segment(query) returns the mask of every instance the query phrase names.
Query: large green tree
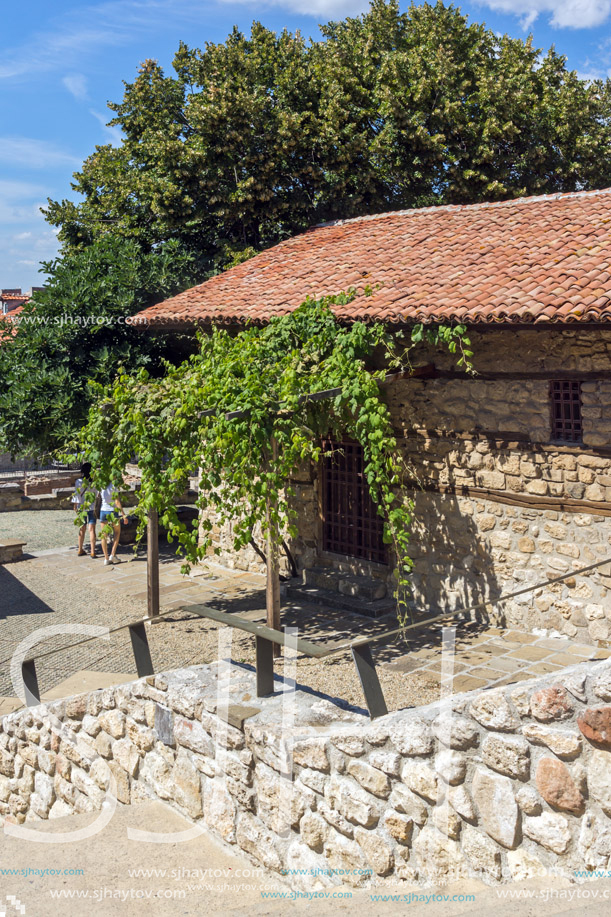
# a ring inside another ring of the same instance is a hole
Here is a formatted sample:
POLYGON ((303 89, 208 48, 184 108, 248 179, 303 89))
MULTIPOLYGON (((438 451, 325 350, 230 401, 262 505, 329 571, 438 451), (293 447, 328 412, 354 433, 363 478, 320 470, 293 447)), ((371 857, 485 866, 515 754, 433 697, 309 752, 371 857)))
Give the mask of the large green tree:
POLYGON ((0 344, 0 452, 38 457, 65 446, 85 421, 93 396, 89 381, 105 386, 112 383, 120 366, 130 370, 146 367, 154 375, 161 370, 166 344, 143 329, 126 324, 126 318, 189 284, 195 272, 192 258, 181 251, 179 244, 171 242, 146 253, 136 242, 108 235, 97 240, 82 251, 70 251, 46 266, 49 276, 47 287, 36 295, 19 316, 15 336, 5 335, 0 344))
POLYGON ((255 23, 249 38, 235 30, 223 44, 206 44, 202 50, 181 45, 175 58, 173 75, 165 75, 156 62, 147 60, 119 103, 110 106, 125 138, 119 147, 99 146, 75 177, 74 189, 82 195, 82 202, 49 202, 47 217, 67 246, 84 246, 112 227, 117 234, 139 239, 145 246, 175 238, 203 256, 207 268, 214 271, 320 221, 425 204, 478 202, 531 194, 593 188, 611 185, 611 83, 582 81, 552 49, 544 56, 530 42, 497 35, 482 25, 469 23, 456 7, 424 4, 401 13, 395 0, 375 0, 367 15, 322 26, 323 41, 307 42, 298 34, 276 34, 255 23))

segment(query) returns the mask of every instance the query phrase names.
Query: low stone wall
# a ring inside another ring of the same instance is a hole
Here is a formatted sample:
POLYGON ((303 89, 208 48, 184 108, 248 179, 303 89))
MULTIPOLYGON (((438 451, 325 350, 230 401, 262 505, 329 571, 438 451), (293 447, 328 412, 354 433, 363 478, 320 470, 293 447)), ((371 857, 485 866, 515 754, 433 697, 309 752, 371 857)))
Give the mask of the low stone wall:
POLYGON ((2 564, 13 563, 23 558, 23 548, 26 543, 18 540, 7 540, 0 542, 0 565, 2 564))
POLYGON ((74 487, 67 487, 56 489, 51 492, 24 494, 22 485, 15 483, 0 484, 0 512, 10 512, 36 510, 53 510, 58 509, 63 510, 71 508, 71 501, 74 491, 74 487))
POLYGON ((20 483, 20 487, 26 496, 40 495, 43 494, 49 495, 57 491, 70 489, 74 490, 75 481, 80 477, 80 471, 72 471, 62 475, 31 477, 20 483))
POLYGON ((157 676, 6 716, 0 722, 0 812, 17 823, 101 809, 109 784, 122 804, 152 798, 164 800, 194 822, 201 823, 229 844, 236 844, 256 862, 275 871, 302 870, 295 883, 311 890, 340 880, 355 885, 411 880, 426 883, 475 874, 492 883, 521 879, 541 870, 573 875, 575 870, 608 868, 611 851, 611 705, 611 665, 591 662, 564 670, 553 680, 541 679, 491 691, 473 692, 425 707, 397 712, 370 723, 360 712, 344 709, 332 700, 301 691, 254 699, 254 676, 239 666, 231 667, 228 703, 219 689, 217 664, 157 676), (283 750, 283 736, 292 757, 292 779, 283 750))

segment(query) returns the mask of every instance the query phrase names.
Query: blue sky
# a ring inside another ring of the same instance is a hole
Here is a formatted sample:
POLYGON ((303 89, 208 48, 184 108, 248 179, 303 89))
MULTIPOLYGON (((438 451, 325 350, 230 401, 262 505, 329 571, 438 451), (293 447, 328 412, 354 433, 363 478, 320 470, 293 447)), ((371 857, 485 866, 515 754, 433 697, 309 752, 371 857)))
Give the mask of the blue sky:
MULTIPOLYGON (((153 57, 169 68, 179 40, 200 48, 205 41, 222 42, 234 24, 247 32, 254 18, 276 31, 284 27, 317 37, 317 23, 363 12, 368 3, 361 0, 275 0, 266 4, 223 0, 77 0, 29 0, 19 3, 3 1, 0 16, 0 287, 29 287, 44 281, 38 270, 39 261, 52 258, 57 249, 55 236, 37 209, 49 198, 71 197, 70 176, 96 145, 117 140, 116 130, 107 128, 106 100, 120 100, 123 80, 133 81, 139 61, 153 57)), ((568 57, 570 67, 589 77, 611 75, 611 0, 472 0, 458 5, 474 20, 483 21, 494 30, 523 38, 531 31, 538 46, 547 49, 551 44, 568 57)))

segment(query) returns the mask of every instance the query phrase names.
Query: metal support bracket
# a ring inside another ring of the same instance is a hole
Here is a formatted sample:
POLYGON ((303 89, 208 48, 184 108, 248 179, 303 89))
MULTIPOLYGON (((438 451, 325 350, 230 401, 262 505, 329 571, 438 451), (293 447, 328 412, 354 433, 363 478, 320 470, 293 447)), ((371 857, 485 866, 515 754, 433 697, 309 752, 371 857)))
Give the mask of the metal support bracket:
POLYGON ((35 660, 32 659, 23 661, 21 666, 26 705, 29 707, 39 706, 41 702, 36 670, 35 660))
POLYGON ((145 623, 141 622, 129 626, 132 648, 138 676, 142 677, 155 674, 147 636, 145 623))
POLYGON ((256 635, 256 674, 257 696, 262 697, 274 694, 274 645, 271 641, 256 635))
POLYGON ((388 711, 369 643, 358 646, 353 646, 351 651, 363 691, 367 708, 371 719, 386 715, 388 711))

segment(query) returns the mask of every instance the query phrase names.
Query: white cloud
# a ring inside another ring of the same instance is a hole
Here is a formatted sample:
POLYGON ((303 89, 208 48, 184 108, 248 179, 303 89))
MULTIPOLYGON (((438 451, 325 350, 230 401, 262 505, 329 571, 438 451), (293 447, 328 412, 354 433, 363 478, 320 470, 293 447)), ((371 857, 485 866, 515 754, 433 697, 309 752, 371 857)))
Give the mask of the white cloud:
POLYGON ((82 164, 81 160, 66 151, 59 148, 52 142, 22 137, 0 137, 0 162, 17 166, 22 168, 41 169, 58 166, 71 166, 75 168, 82 164))
POLYGON ((117 125, 109 126, 107 123, 108 117, 92 109, 90 109, 90 114, 99 122, 103 129, 106 137, 106 140, 114 146, 120 146, 123 139, 121 130, 117 125))
POLYGON ((0 200, 10 201, 34 199, 39 197, 45 191, 44 187, 40 185, 22 181, 0 180, 0 200))
POLYGON ((88 99, 87 80, 84 74, 78 73, 74 73, 65 76, 62 80, 62 82, 66 89, 79 101, 84 101, 88 99))
POLYGON ((40 209, 49 190, 37 184, 21 181, 0 180, 0 287, 20 286, 23 290, 42 282, 38 271, 40 262, 51 260, 55 257, 58 247, 56 233, 46 223, 40 209))
POLYGON ((530 28, 539 15, 546 15, 549 19, 551 25, 560 28, 572 28, 576 29, 593 28, 602 25, 611 15, 611 0, 480 0, 481 4, 493 10, 518 16, 522 25, 526 30, 530 28))
POLYGON ((0 79, 25 78, 35 74, 72 68, 88 60, 91 54, 110 47, 130 44, 141 35, 150 34, 178 21, 188 24, 210 21, 213 16, 213 7, 199 0, 111 0, 107 2, 82 6, 56 16, 43 31, 34 32, 19 46, 0 47, 0 79))

